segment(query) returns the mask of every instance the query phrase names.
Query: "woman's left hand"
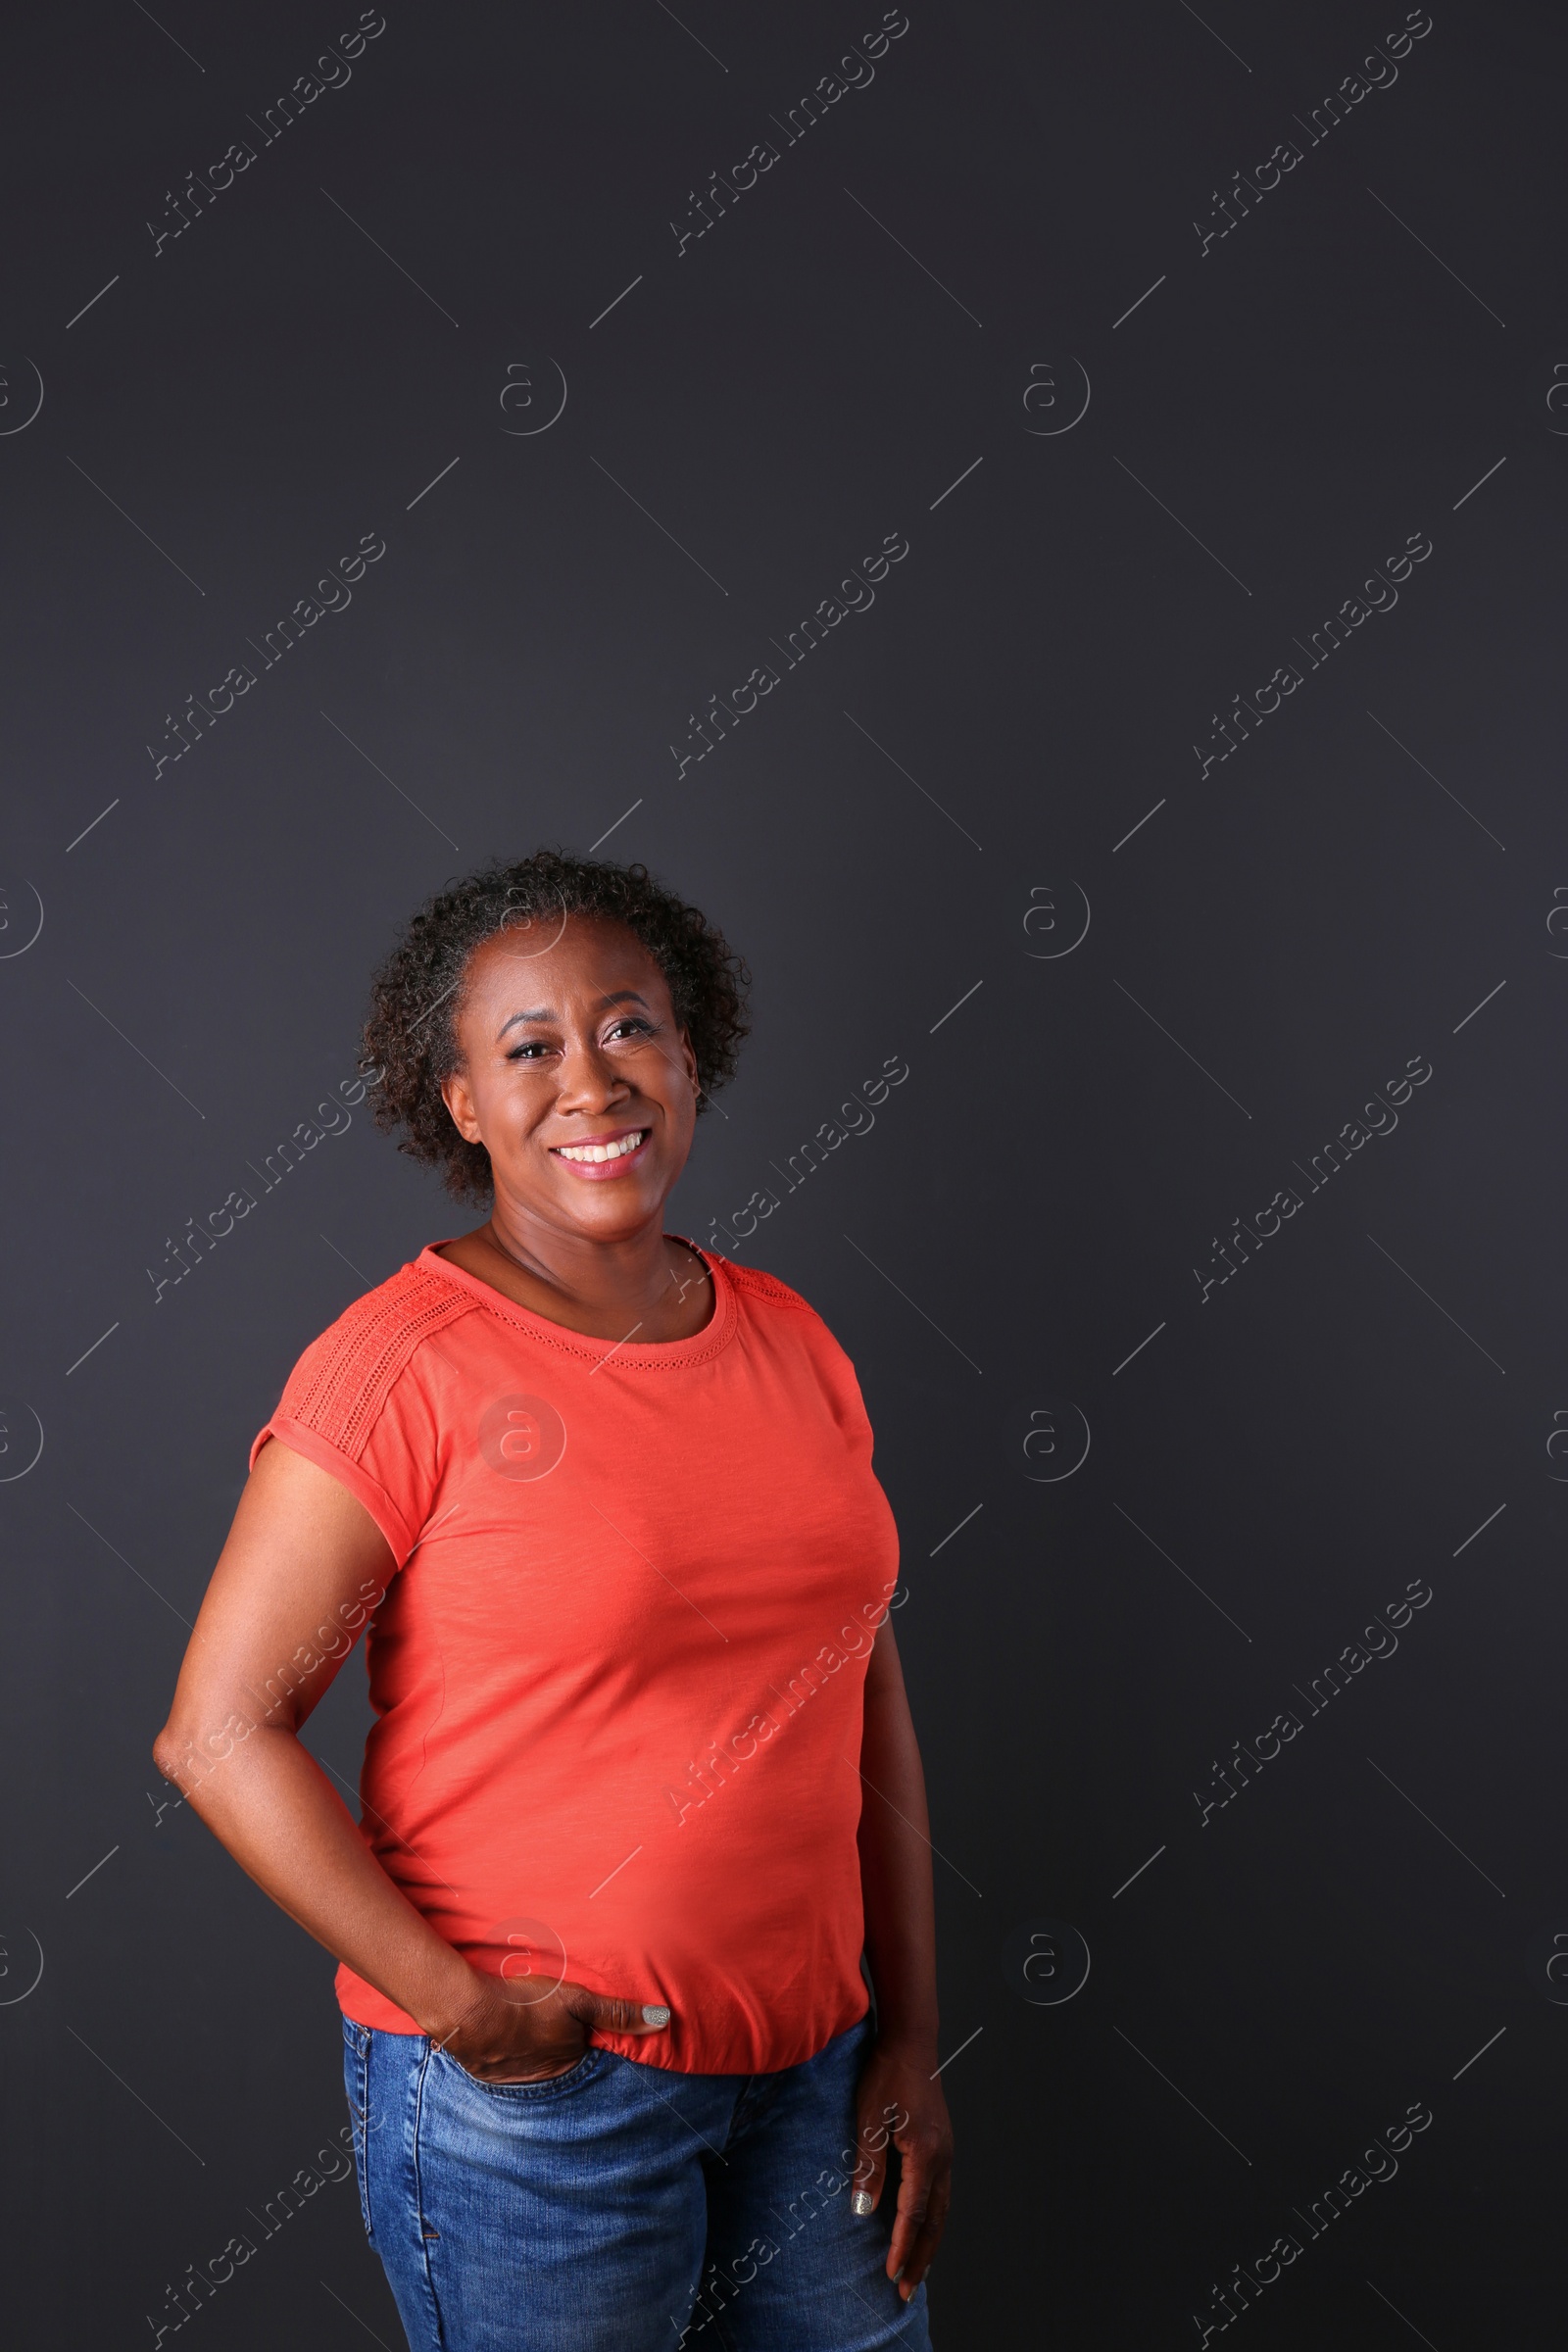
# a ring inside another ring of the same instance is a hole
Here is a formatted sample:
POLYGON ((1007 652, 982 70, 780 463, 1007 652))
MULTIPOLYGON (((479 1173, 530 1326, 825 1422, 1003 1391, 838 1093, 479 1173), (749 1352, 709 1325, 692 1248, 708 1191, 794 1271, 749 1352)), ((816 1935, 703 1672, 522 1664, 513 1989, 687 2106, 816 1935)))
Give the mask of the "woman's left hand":
POLYGON ((943 2232, 949 2205, 954 2136, 943 2091, 935 2076, 935 2051, 918 2053, 880 2040, 873 2045, 857 2083, 858 2157, 852 2195, 868 2194, 873 2212, 880 2203, 886 2178, 888 2141, 899 2149, 902 2175, 886 2269, 906 2302, 924 2278, 943 2232))

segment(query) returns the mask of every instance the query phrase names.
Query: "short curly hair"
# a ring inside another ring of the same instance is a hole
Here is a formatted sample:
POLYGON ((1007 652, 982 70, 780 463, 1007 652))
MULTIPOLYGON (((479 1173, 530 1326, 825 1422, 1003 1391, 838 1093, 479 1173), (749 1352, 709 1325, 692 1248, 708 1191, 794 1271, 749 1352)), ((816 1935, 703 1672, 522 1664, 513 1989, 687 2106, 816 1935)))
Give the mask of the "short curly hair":
POLYGON ((749 1032, 745 996, 751 973, 707 917, 653 878, 641 863, 625 865, 580 858, 547 846, 515 863, 496 860, 428 898, 373 975, 361 1060, 378 1127, 401 1137, 399 1149, 423 1165, 437 1167, 452 1198, 485 1203, 493 1199, 493 1169, 485 1147, 463 1138, 446 1107, 440 1085, 464 1066, 455 1027, 468 964, 476 949, 499 932, 576 913, 618 922, 638 939, 658 965, 669 989, 676 1019, 687 1033, 698 1066, 698 1111, 735 1072, 740 1043, 749 1032))

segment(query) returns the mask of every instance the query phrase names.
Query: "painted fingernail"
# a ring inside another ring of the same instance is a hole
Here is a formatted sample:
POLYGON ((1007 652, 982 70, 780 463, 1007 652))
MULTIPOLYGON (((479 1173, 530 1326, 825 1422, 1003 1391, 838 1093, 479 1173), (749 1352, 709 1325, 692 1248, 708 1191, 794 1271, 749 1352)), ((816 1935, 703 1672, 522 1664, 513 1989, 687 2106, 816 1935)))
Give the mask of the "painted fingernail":
POLYGON ((670 2011, 668 2006, 646 2004, 642 2008, 642 2018, 644 2023, 654 2027, 664 2027, 669 2023, 670 2011))
POLYGON ((858 2189, 854 2192, 852 2199, 852 2209, 859 2217, 869 2216, 874 2210, 874 2203, 871 2194, 863 2189, 858 2189))

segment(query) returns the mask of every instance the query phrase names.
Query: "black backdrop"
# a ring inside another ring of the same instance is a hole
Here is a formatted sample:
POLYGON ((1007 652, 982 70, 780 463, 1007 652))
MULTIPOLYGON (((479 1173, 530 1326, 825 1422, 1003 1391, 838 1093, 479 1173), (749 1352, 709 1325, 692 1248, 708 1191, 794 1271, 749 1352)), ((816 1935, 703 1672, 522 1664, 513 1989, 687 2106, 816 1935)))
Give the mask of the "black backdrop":
MULTIPOLYGON (((452 874, 549 840, 648 862, 719 920, 756 971, 756 1027, 740 1081, 704 1127, 670 1222, 803 1288, 856 1358, 906 1547, 898 1627, 930 1779, 957 2201, 932 2287, 939 2344, 1156 2345, 1240 2328, 1258 2348, 1552 2341, 1568 1914, 1554 1706, 1565 1620, 1556 1543, 1568 1475, 1553 1016, 1568 979, 1568 830, 1556 804, 1568 388, 1561 197, 1568 24, 1522 0, 1406 17, 1396 4, 937 10, 824 7, 421 8, 202 10, 30 10, 7 33, 4 366, 6 1264, 5 2205, 19 2341, 156 2342, 192 2269, 223 2283, 184 2326, 223 2347, 399 2340, 351 2184, 321 2176, 343 2115, 329 1962, 252 1888, 154 1772, 148 1752, 258 1428, 300 1348, 359 1292, 468 1218, 376 1135, 350 1083, 367 972, 414 903, 452 874), (299 2172, 322 2184, 267 2235, 267 2207, 299 2172), (864 1110, 841 1109, 891 1060, 908 1075, 864 1110)), ((352 1781, 366 1713, 357 1658, 311 1727, 313 1744, 352 1781)))

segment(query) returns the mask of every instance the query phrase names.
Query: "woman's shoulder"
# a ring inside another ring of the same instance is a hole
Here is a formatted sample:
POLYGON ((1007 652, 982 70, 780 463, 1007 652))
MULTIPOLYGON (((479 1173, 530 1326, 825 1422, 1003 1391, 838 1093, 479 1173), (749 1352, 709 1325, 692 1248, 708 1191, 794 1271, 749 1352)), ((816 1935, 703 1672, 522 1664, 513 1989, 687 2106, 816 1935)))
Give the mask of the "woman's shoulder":
POLYGON ((794 1381, 804 1377, 808 1387, 828 1395, 835 1417, 861 1442, 869 1445, 869 1427, 854 1362, 824 1317, 801 1293, 766 1271, 724 1258, 719 1261, 732 1288, 742 1326, 749 1326, 760 1348, 794 1381))
POLYGON ((809 1357, 821 1369, 853 1369, 844 1348, 823 1315, 806 1297, 776 1276, 760 1268, 725 1257, 718 1259, 731 1288, 740 1321, 753 1327, 769 1347, 809 1357))
POLYGON ((718 1259, 732 1285, 745 1300, 764 1306, 798 1310, 815 1317, 818 1313, 804 1297, 773 1275, 760 1268, 749 1266, 727 1257, 718 1259))
POLYGON ((350 1426, 366 1427, 427 1339, 451 1323, 475 1311, 474 1299, 416 1259, 403 1264, 392 1275, 354 1300, 304 1348, 287 1380, 282 1408, 304 1427, 346 1435, 350 1426))

